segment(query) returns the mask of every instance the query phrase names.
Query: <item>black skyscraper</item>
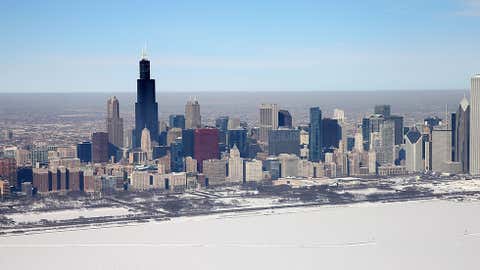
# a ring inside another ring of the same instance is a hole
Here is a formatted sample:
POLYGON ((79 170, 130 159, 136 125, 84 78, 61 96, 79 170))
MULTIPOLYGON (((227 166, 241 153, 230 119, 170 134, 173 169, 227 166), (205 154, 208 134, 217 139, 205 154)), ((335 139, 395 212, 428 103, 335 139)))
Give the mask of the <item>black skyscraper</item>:
POLYGON ((150 132, 152 141, 158 141, 159 132, 158 119, 158 105, 156 101, 155 88, 155 80, 150 79, 150 61, 145 58, 147 57, 142 57, 142 59, 139 63, 140 69, 140 77, 137 81, 137 101, 135 104, 135 128, 133 134, 134 147, 140 147, 141 141, 141 135, 143 128, 147 128, 150 132))
POLYGON ((312 161, 317 162, 323 159, 322 154, 322 147, 323 143, 322 132, 322 112, 319 107, 311 107, 310 110, 310 115, 309 138, 309 160, 312 161))

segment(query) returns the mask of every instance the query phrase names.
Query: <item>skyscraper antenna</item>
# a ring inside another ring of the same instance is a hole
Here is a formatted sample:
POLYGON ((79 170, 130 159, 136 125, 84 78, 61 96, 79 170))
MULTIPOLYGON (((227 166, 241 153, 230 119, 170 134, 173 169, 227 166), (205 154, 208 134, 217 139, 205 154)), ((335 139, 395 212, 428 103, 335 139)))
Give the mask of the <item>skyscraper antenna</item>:
POLYGON ((142 59, 146 59, 147 57, 147 51, 146 53, 147 49, 147 44, 145 41, 145 44, 143 48, 142 49, 142 56, 141 54, 142 59))

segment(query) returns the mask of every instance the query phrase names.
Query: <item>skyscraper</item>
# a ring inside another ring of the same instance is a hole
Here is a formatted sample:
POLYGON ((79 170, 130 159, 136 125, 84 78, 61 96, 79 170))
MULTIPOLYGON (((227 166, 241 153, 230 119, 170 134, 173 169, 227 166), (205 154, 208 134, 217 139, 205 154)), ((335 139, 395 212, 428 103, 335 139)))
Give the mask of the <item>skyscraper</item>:
POLYGON ((170 128, 178 128, 185 129, 185 116, 180 114, 174 114, 169 116, 169 124, 170 128))
POLYGON ((99 163, 108 162, 109 158, 108 153, 108 133, 104 132, 94 132, 92 135, 92 161, 95 163, 99 163))
POLYGON ((243 160, 240 156, 240 152, 238 148, 237 148, 235 144, 230 150, 228 162, 228 176, 227 180, 230 182, 235 182, 239 183, 243 182, 244 175, 243 164, 243 160))
POLYGON ((141 139, 141 150, 147 154, 147 159, 150 160, 153 158, 153 152, 152 143, 151 139, 150 132, 147 128, 145 128, 142 130, 141 139))
POLYGON ((199 129, 195 129, 194 134, 194 157, 198 162, 198 168, 199 172, 203 172, 203 161, 210 159, 219 159, 220 155, 218 146, 219 140, 219 133, 218 129, 214 128, 201 128, 199 129))
POLYGON ((185 106, 185 128, 190 129, 200 128, 201 126, 201 122, 200 105, 196 99, 192 100, 189 100, 185 106))
POLYGON ((462 170, 465 174, 469 172, 469 165, 470 129, 470 105, 465 96, 461 101, 458 110, 457 109, 455 124, 456 124, 454 137, 455 143, 455 157, 454 161, 460 162, 462 165, 462 170))
POLYGON ((229 149, 232 149, 235 145, 238 150, 240 154, 240 156, 244 158, 248 156, 247 141, 247 130, 242 128, 237 128, 239 129, 229 129, 227 132, 227 145, 229 149))
POLYGON ((335 119, 326 118, 322 119, 322 148, 338 148, 339 146, 339 142, 342 138, 342 129, 338 122, 339 121, 335 119))
POLYGON ((80 160, 82 162, 87 163, 92 162, 92 143, 90 142, 83 142, 78 144, 77 145, 77 156, 80 160))
POLYGON ((410 129, 408 133, 405 135, 406 155, 406 168, 408 172, 420 172, 424 171, 424 166, 422 158, 422 154, 423 142, 421 133, 415 128, 410 129))
POLYGON ((271 130, 269 133, 269 138, 268 151, 269 155, 273 155, 275 156, 284 153, 290 154, 294 154, 298 156, 300 155, 300 131, 293 129, 281 128, 276 130, 271 130))
POLYGON ((310 110, 310 118, 309 141, 309 161, 319 162, 322 158, 322 146, 323 142, 322 133, 322 112, 319 107, 311 107, 310 110))
POLYGON ((184 171, 184 164, 183 147, 182 140, 181 138, 177 138, 170 146, 171 162, 171 171, 174 172, 180 172, 184 171))
POLYGON ((278 128, 278 105, 276 104, 261 104, 260 109, 260 132, 259 141, 265 144, 268 144, 268 140, 269 132, 270 130, 274 130, 278 128))
POLYGON ((432 129, 431 146, 431 153, 432 165, 431 170, 437 172, 448 172, 447 166, 447 162, 451 162, 451 130, 446 126, 439 126, 432 129))
POLYGON ((119 114, 119 100, 114 96, 109 98, 107 102, 107 113, 106 126, 108 134, 109 143, 113 145, 114 147, 118 148, 122 148, 124 144, 123 141, 124 140, 123 121, 119 114))
POLYGON ((470 169, 470 174, 475 175, 480 175, 480 74, 474 76, 471 80, 471 91, 470 98, 471 96, 470 111, 470 169))
POLYGON ((185 157, 188 157, 189 156, 193 158, 194 156, 194 130, 192 129, 184 129, 186 130, 182 130, 182 137, 183 153, 185 157))
POLYGON ((278 126, 281 127, 288 128, 292 128, 292 117, 288 110, 279 110, 278 115, 278 126))
POLYGON ((390 105, 382 104, 380 105, 375 105, 374 109, 374 113, 376 114, 383 115, 384 118, 386 118, 390 117, 391 111, 390 105))
POLYGON ((139 62, 140 72, 140 77, 137 81, 137 101, 135 104, 135 116, 134 143, 134 147, 140 147, 142 131, 146 127, 150 132, 151 140, 158 142, 159 131, 158 114, 158 105, 156 101, 155 84, 155 80, 150 78, 150 62, 144 54, 139 62))

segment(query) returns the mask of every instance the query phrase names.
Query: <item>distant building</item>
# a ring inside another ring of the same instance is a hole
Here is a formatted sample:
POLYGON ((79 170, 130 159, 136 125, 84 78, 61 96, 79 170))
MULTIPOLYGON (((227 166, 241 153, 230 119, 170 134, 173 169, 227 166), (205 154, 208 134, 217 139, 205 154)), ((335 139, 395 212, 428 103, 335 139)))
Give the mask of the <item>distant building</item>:
POLYGON ((217 128, 201 128, 195 130, 194 135, 194 158, 198 161, 199 169, 198 167, 199 172, 203 172, 203 161, 210 159, 219 159, 220 155, 218 146, 219 140, 218 136, 219 132, 217 128))
POLYGON ((170 146, 171 162, 171 171, 174 172, 180 172, 184 171, 184 161, 183 146, 181 138, 177 138, 174 142, 172 142, 170 146))
POLYGON ((276 130, 278 127, 278 105, 276 104, 261 104, 260 109, 260 132, 259 141, 263 143, 268 145, 269 131, 272 130, 276 130))
POLYGON ((185 128, 188 129, 193 129, 200 128, 201 126, 201 120, 200 105, 196 99, 192 100, 189 100, 185 106, 185 128))
POLYGON ((230 150, 228 161, 228 176, 227 181, 230 182, 240 183, 243 182, 244 175, 243 164, 243 158, 241 157, 239 149, 238 149, 235 144, 230 150))
POLYGON ((323 118, 322 121, 322 149, 329 148, 338 148, 339 146, 339 142, 342 138, 342 129, 338 122, 338 120, 334 119, 327 118, 323 118))
POLYGON ((461 163, 462 167, 462 172, 467 173, 469 172, 469 162, 470 152, 469 154, 470 146, 470 105, 465 96, 461 101, 458 109, 456 115, 454 139, 455 151, 455 156, 454 161, 461 163))
POLYGON ((469 150, 470 158, 470 164, 469 166, 470 174, 475 175, 480 175, 480 75, 475 75, 471 80, 471 90, 470 95, 471 99, 470 108, 470 152, 469 150))
POLYGON ((292 117, 289 111, 285 110, 279 110, 278 113, 278 125, 279 127, 290 128, 290 130, 293 126, 292 121, 292 117))
POLYGON ((227 116, 221 116, 215 119, 215 126, 219 131, 219 143, 222 144, 226 145, 227 144, 226 137, 227 137, 228 123, 229 117, 227 116))
POLYGON ((415 128, 410 129, 408 133, 405 135, 406 155, 406 169, 408 173, 417 172, 424 172, 424 166, 422 156, 423 142, 421 133, 415 128))
POLYGON ((104 163, 109 161, 109 155, 108 133, 104 132, 94 132, 92 135, 92 162, 97 163, 104 163))
POLYGON ((185 129, 187 130, 182 130, 182 140, 184 156, 189 156, 194 157, 194 133, 195 133, 193 129, 185 129))
POLYGON ((431 145, 432 149, 431 150, 432 165, 431 170, 437 172, 447 172, 446 162, 451 162, 451 130, 443 126, 439 127, 435 127, 432 132, 431 145))
POLYGON ((143 153, 146 153, 147 160, 152 160, 153 158, 153 151, 152 142, 150 134, 150 131, 146 128, 145 127, 142 131, 141 138, 141 149, 143 153))
POLYGON ((257 160, 253 159, 255 160, 250 160, 245 162, 245 181, 247 181, 258 182, 263 180, 262 163, 260 160, 257 160))
POLYGON ((294 177, 298 176, 298 164, 300 160, 298 156, 291 154, 279 154, 278 158, 280 162, 281 169, 281 173, 280 177, 294 177))
POLYGON ((244 158, 248 157, 247 136, 247 130, 242 128, 239 128, 235 129, 229 129, 227 132, 227 148, 232 149, 234 145, 237 147, 240 153, 240 156, 244 158))
POLYGON ((158 109, 158 104, 156 101, 155 82, 156 81, 150 78, 150 61, 143 55, 139 63, 140 77, 137 81, 137 100, 135 104, 135 127, 133 136, 134 146, 136 148, 140 147, 141 143, 141 136, 144 128, 148 129, 152 140, 158 143, 159 132, 158 109))
POLYGON ((16 160, 13 158, 0 158, 0 179, 2 179, 7 181, 13 186, 17 186, 17 167, 16 160))
POLYGON ((391 113, 391 109, 390 105, 387 105, 383 104, 381 105, 375 105, 374 109, 374 113, 376 114, 383 115, 384 118, 386 118, 390 117, 391 113))
POLYGON ((294 154, 298 156, 300 155, 300 131, 298 130, 281 128, 276 130, 269 130, 269 137, 268 141, 269 141, 268 149, 269 155, 273 155, 275 156, 284 153, 290 154, 294 154))
MULTIPOLYGON (((322 160, 322 147, 323 143, 322 132, 322 112, 319 107, 310 108, 310 116, 309 139, 309 160, 315 162, 322 160)), ((281 176, 284 177, 286 176, 281 176)))
POLYGON ((114 96, 109 98, 107 102, 107 112, 106 127, 108 134, 108 142, 116 148, 122 148, 124 145, 124 137, 123 118, 120 117, 119 108, 119 100, 114 96))
POLYGON ((169 116, 169 124, 170 128, 176 128, 185 129, 185 116, 181 114, 174 114, 169 116))
POLYGON ((197 173, 198 171, 198 169, 197 160, 193 159, 191 156, 187 156, 185 159, 185 172, 190 173, 197 173))
POLYGON ((263 164, 264 170, 269 172, 271 180, 276 180, 280 178, 281 176, 281 167, 279 159, 275 157, 270 157, 263 161, 263 164))
POLYGON ((227 169, 226 160, 214 159, 210 159, 206 160, 203 160, 203 165, 202 163, 203 171, 204 175, 206 176, 208 183, 209 186, 213 186, 223 184, 226 182, 226 173, 227 169))
POLYGON ((92 143, 90 142, 83 142, 78 144, 77 145, 77 156, 80 160, 81 162, 88 163, 92 162, 92 143))
POLYGON ((242 128, 241 125, 240 119, 236 117, 229 117, 228 122, 228 130, 237 129, 242 128))
POLYGON ((174 127, 176 128, 170 128, 167 133, 167 146, 170 146, 172 142, 173 142, 179 138, 181 138, 183 133, 183 130, 180 128, 174 127))

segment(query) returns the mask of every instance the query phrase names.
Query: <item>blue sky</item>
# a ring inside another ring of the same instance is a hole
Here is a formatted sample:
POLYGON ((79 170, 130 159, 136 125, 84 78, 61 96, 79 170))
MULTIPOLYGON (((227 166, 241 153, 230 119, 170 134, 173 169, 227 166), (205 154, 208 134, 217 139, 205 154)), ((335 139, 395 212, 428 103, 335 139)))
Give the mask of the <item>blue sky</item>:
POLYGON ((152 72, 157 84, 157 91, 240 91, 351 90, 444 89, 468 89, 470 76, 480 72, 480 0, 322 1, 269 1, 180 1, 22 1, 0 0, 0 92, 65 92, 78 91, 135 92, 138 62, 142 46, 147 43, 148 56, 152 62, 152 72))

